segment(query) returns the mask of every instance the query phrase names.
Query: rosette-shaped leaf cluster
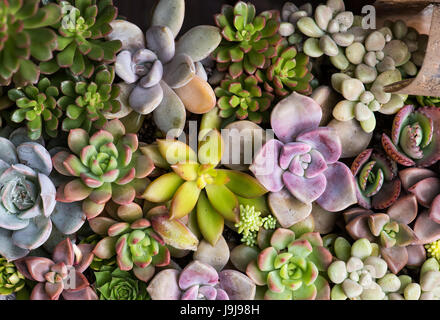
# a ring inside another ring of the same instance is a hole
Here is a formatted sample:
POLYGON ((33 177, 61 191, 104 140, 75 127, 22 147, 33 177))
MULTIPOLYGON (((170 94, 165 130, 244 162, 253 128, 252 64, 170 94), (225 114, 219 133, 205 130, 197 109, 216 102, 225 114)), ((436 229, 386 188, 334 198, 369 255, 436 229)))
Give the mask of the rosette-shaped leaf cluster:
POLYGON ((344 238, 338 237, 335 242, 335 253, 338 260, 332 262, 328 268, 328 276, 331 282, 335 284, 331 289, 331 300, 382 300, 386 297, 382 287, 376 282, 380 279, 384 278, 388 270, 386 262, 378 256, 375 244, 371 243, 365 238, 359 239, 351 245, 344 238))
POLYGON ((259 69, 266 69, 271 63, 271 59, 276 56, 276 48, 282 39, 278 33, 280 16, 278 11, 266 11, 256 16, 256 10, 253 4, 240 1, 234 7, 227 5, 222 6, 222 12, 215 17, 216 23, 221 30, 223 39, 218 48, 214 51, 213 56, 217 63, 217 67, 220 71, 224 71, 228 70, 232 78, 236 78, 242 75, 244 71, 249 74, 253 74, 259 69))
POLYGON ((112 84, 115 76, 114 68, 102 65, 98 67, 92 80, 77 81, 67 80, 61 83, 61 96, 58 100, 58 105, 62 108, 66 115, 62 123, 62 130, 67 131, 74 129, 81 128, 90 133, 92 127, 99 129, 106 123, 106 119, 103 114, 105 112, 119 112, 121 105, 117 98, 119 96, 120 90, 118 86, 112 84))
POLYGON ((202 235, 210 244, 215 245, 223 231, 224 225, 224 219, 235 223, 239 222, 239 204, 238 197, 249 199, 260 197, 268 191, 254 178, 247 174, 238 171, 221 169, 216 168, 222 157, 224 146, 223 140, 218 130, 211 130, 203 139, 199 145, 198 154, 189 146, 180 141, 172 140, 158 140, 159 157, 163 158, 161 162, 169 164, 174 171, 161 176, 148 185, 142 197, 148 201, 155 203, 165 203, 171 200, 169 207, 170 219, 183 218, 196 208, 196 221, 202 235))
POLYGON ((216 270, 211 266, 196 260, 191 262, 179 273, 179 271, 172 269, 162 271, 155 276, 150 283, 147 289, 153 300, 229 300, 228 293, 219 287, 219 276, 216 270), (159 286, 165 286, 161 290, 157 290, 159 286))
POLYGON ((103 226, 101 230, 106 231, 107 236, 98 242, 93 252, 96 256, 102 259, 108 259, 116 255, 117 264, 120 270, 125 271, 133 270, 137 278, 146 282, 151 278, 155 270, 155 266, 167 266, 170 262, 170 253, 163 240, 153 229, 149 220, 141 218, 134 221, 127 220, 131 222, 111 222, 103 226))
POLYGON ((276 47, 277 55, 273 58, 270 66, 265 71, 259 70, 256 73, 258 80, 263 83, 266 91, 274 94, 280 97, 284 97, 294 91, 307 95, 311 94, 312 88, 310 82, 314 78, 311 72, 311 64, 308 56, 302 53, 297 53, 297 48, 280 45, 276 47))
POLYGON ((57 23, 61 18, 61 8, 55 4, 50 4, 40 8, 40 1, 36 0, 2 0, 0 3, 0 19, 1 23, 0 32, 0 85, 9 85, 12 79, 17 86, 23 86, 37 82, 40 74, 40 70, 36 63, 32 61, 31 57, 38 61, 47 61, 53 58, 53 52, 57 43, 57 38, 55 33, 47 27, 57 23))
POLYGON ((298 29, 305 35, 309 37, 304 44, 304 52, 308 55, 315 58, 324 55, 335 57, 340 53, 340 47, 347 47, 353 43, 355 39, 354 35, 347 32, 352 26, 354 22, 354 17, 353 13, 349 11, 345 11, 345 6, 343 0, 335 1, 329 0, 326 5, 322 4, 318 6, 315 10, 313 18, 308 16, 300 18, 297 23, 298 29))
POLYGON ((217 27, 206 25, 195 26, 175 41, 181 29, 185 14, 185 0, 174 1, 160 0, 154 10, 151 25, 145 34, 135 25, 127 21, 117 20, 112 24, 113 31, 107 38, 121 40, 123 44, 122 51, 118 54, 115 65, 117 75, 125 82, 126 100, 126 108, 122 116, 127 115, 134 110, 139 116, 149 114, 153 112, 154 120, 160 130, 167 133, 174 128, 173 136, 179 136, 183 130, 186 120, 186 114, 185 107, 190 113, 203 114, 215 107, 216 100, 213 90, 207 82, 207 75, 201 62, 211 54, 221 41, 220 31, 217 27))
POLYGON ((313 12, 313 8, 311 3, 307 3, 300 6, 296 6, 293 2, 288 1, 285 2, 281 11, 281 21, 279 31, 280 35, 287 38, 289 44, 297 47, 299 51, 302 51, 303 41, 304 43, 303 37, 304 38, 303 34, 298 30, 297 26, 297 22, 303 17, 310 17, 313 12))
POLYGON ((98 298, 95 292, 91 287, 88 280, 83 273, 88 267, 93 258, 92 252, 93 246, 85 244, 74 245, 68 237, 59 243, 55 248, 52 255, 52 259, 41 257, 37 257, 31 256, 20 259, 14 262, 19 270, 27 279, 38 282, 33 289, 30 298, 32 300, 58 300, 61 296, 66 300, 97 300, 98 298))
POLYGON ((35 142, 28 142, 25 130, 16 130, 10 136, 9 140, 5 138, 0 138, 0 180, 2 200, 0 206, 0 253, 10 261, 27 255, 30 250, 38 248, 48 239, 52 229, 51 215, 54 211, 56 203, 55 199, 56 189, 49 176, 52 170, 52 165, 49 152, 40 144, 35 142))
POLYGON ((332 260, 332 254, 327 249, 323 247, 323 243, 319 233, 305 233, 295 240, 295 233, 288 229, 279 228, 273 232, 270 238, 270 244, 259 253, 257 259, 250 262, 247 267, 246 274, 259 286, 267 286, 267 290, 264 295, 264 299, 272 300, 303 300, 328 299, 330 290, 328 283, 319 273, 326 272, 332 260))
POLYGON ((191 262, 181 271, 173 269, 167 269, 160 272, 152 279, 147 288, 152 300, 249 300, 253 300, 256 292, 256 286, 247 276, 242 273, 235 270, 224 270, 218 273, 213 267, 208 264, 196 260, 191 262))
POLYGON ((120 270, 120 269, 107 266, 102 268, 99 272, 95 272, 96 282, 95 284, 100 300, 149 300, 146 283, 134 278, 130 272, 120 270))
POLYGON ((23 289, 25 285, 25 281, 24 280, 25 278, 17 269, 13 262, 8 262, 6 258, 0 256, 0 295, 9 295, 13 293, 17 292, 23 289))
POLYGON ((247 76, 243 74, 239 77, 235 79, 229 77, 221 82, 220 86, 215 89, 216 96, 219 98, 217 104, 220 110, 219 115, 223 118, 237 118, 241 120, 248 119, 253 122, 260 123, 264 120, 268 121, 269 113, 268 109, 269 109, 274 98, 274 94, 262 89, 258 83, 258 79, 254 76, 247 76))
POLYGON ((440 110, 435 107, 424 107, 416 109, 411 105, 407 105, 398 112, 394 119, 390 138, 385 132, 382 136, 382 144, 384 149, 391 159, 404 166, 410 166, 429 167, 440 159, 440 131, 438 130, 440 125, 440 110))
POLYGON ((63 113, 61 109, 57 104, 57 98, 59 94, 59 91, 57 87, 51 84, 51 81, 47 78, 42 78, 37 85, 29 85, 25 87, 12 89, 8 91, 8 96, 11 101, 14 101, 17 107, 11 114, 11 120, 16 123, 20 123, 25 122, 28 130, 28 135, 32 140, 36 140, 40 138, 44 131, 49 137, 53 138, 57 136, 58 132, 59 119, 63 113))
POLYGON ((273 139, 268 141, 258 152, 250 169, 261 183, 270 191, 276 193, 286 188, 294 198, 303 203, 309 204, 315 201, 325 210, 333 212, 340 211, 357 202, 355 181, 352 174, 346 165, 338 161, 341 154, 341 143, 336 131, 328 127, 318 127, 322 115, 321 108, 313 99, 299 94, 293 93, 278 104, 271 113, 271 126, 279 140, 273 139))
POLYGON ((96 64, 115 62, 116 54, 121 49, 121 42, 117 40, 107 41, 103 38, 112 31, 110 24, 117 16, 117 8, 113 6, 113 0, 58 0, 62 9, 62 19, 58 24, 54 25, 58 32, 57 40, 58 44, 56 49, 61 52, 57 54, 56 59, 41 64, 41 72, 50 74, 55 72, 61 68, 69 68, 74 75, 81 75, 87 78, 91 77, 94 72, 96 64))
POLYGON ((100 215, 109 199, 120 205, 127 205, 133 202, 136 196, 140 196, 148 181, 147 177, 155 167, 150 158, 139 151, 138 146, 138 137, 134 134, 126 134, 125 127, 119 120, 115 119, 105 124, 102 128, 90 136, 84 129, 74 129, 70 131, 67 142, 72 153, 61 151, 54 155, 52 159, 55 169, 62 175, 74 178, 58 187, 57 194, 57 201, 68 203, 82 201, 82 209, 89 219, 100 215))
POLYGON ((384 209, 392 205, 399 197, 401 190, 401 184, 400 180, 397 176, 397 166, 395 162, 391 160, 381 152, 373 149, 367 149, 358 155, 352 164, 351 169, 352 173, 355 177, 356 181, 358 204, 367 209, 375 208, 376 209, 384 209))
POLYGON ((416 198, 414 195, 406 195, 399 198, 392 206, 388 208, 387 213, 376 213, 364 209, 354 208, 344 212, 344 216, 346 223, 346 228, 351 237, 356 240, 361 238, 365 238, 372 242, 377 242, 380 246, 380 253, 382 257, 388 264, 390 271, 396 274, 406 265, 419 266, 426 259, 425 251, 422 245, 417 244, 418 239, 413 229, 408 226, 416 219, 418 210, 416 198))

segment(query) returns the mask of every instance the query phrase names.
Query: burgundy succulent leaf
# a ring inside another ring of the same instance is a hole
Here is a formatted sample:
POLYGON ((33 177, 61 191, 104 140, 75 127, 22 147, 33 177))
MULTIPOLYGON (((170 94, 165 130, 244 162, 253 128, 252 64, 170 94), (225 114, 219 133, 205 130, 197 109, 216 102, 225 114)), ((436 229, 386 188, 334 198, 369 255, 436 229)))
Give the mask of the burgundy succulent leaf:
MULTIPOLYGON (((416 219, 418 210, 417 200, 414 195, 411 194, 400 197, 391 207, 388 208, 387 213, 375 213, 369 210, 358 208, 351 209, 343 213, 346 223, 346 229, 352 238, 356 240, 363 238, 379 243, 382 257, 388 264, 389 268, 393 273, 397 273, 408 264, 409 258, 407 248, 412 245, 418 244, 418 238, 415 231, 408 226, 416 219)), ((419 255, 410 263, 418 263, 419 255)))
POLYGON ((28 279, 38 282, 31 293, 30 300, 58 300, 61 296, 66 300, 98 300, 97 295, 91 287, 87 279, 82 273, 89 266, 93 259, 93 254, 89 245, 74 245, 68 237, 59 243, 55 248, 53 254, 52 259, 41 257, 26 257, 19 259, 14 262, 18 270, 28 279))
POLYGON ((338 160, 342 152, 341 142, 335 130, 328 127, 318 127, 322 115, 321 108, 313 99, 299 94, 295 93, 281 101, 274 109, 271 115, 271 124, 275 134, 280 140, 273 139, 268 141, 260 150, 250 168, 259 181, 271 192, 279 192, 285 187, 295 198, 304 203, 311 203, 315 201, 327 211, 335 212, 345 209, 350 205, 356 203, 355 182, 353 176, 348 168, 338 160))

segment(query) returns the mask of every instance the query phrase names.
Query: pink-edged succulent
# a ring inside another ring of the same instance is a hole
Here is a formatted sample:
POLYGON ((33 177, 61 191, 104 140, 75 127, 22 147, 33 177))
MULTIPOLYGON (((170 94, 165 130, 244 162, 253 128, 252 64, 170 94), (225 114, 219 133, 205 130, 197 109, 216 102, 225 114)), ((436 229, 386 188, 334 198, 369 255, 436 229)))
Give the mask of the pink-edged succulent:
POLYGON ((121 121, 115 119, 105 124, 103 128, 91 135, 81 128, 70 130, 67 143, 72 153, 61 151, 53 156, 52 161, 55 168, 62 175, 73 177, 68 182, 61 185, 57 190, 57 201, 68 203, 82 200, 82 209, 89 219, 97 216, 102 212, 107 202, 111 199, 117 204, 124 205, 132 203, 135 198, 139 197, 149 182, 147 177, 154 169, 154 163, 147 155, 143 155, 138 148, 138 138, 136 134, 127 133, 125 128, 121 121))
POLYGON ((440 110, 436 107, 424 107, 416 109, 413 105, 407 105, 400 110, 396 115, 394 119, 390 138, 387 134, 382 134, 382 144, 384 149, 391 159, 402 165, 407 166, 429 167, 440 159, 440 110))
POLYGON ((191 262, 181 271, 174 269, 167 269, 156 274, 149 284, 147 290, 153 300, 250 300, 254 299, 256 288, 255 284, 245 275, 238 271, 229 269, 218 272, 211 265, 195 260, 191 262))
POLYGON ((440 178, 438 174, 430 169, 413 167, 415 168, 408 168, 400 171, 399 174, 402 184, 403 189, 407 192, 414 195, 418 203, 422 209, 417 218, 414 225, 414 231, 418 238, 418 244, 425 244, 436 241, 440 239, 440 178))
POLYGON ((189 250, 196 251, 199 243, 198 239, 182 221, 178 219, 168 220, 169 212, 165 206, 154 207, 144 215, 143 211, 140 205, 134 202, 126 205, 119 205, 109 202, 104 213, 97 217, 89 220, 90 228, 104 239, 97 243, 94 252, 99 259, 108 259, 116 255, 117 264, 121 270, 127 271, 132 269, 137 278, 145 282, 149 281, 155 272, 155 267, 167 266, 170 262, 170 252, 167 245, 179 250, 189 250))
POLYGON ((279 192, 285 187, 297 199, 304 203, 311 203, 315 201, 324 209, 331 212, 340 211, 357 202, 355 180, 349 168, 344 164, 338 161, 342 151, 341 142, 335 130, 329 127, 319 127, 322 114, 321 107, 312 99, 303 95, 293 93, 278 104, 273 110, 271 116, 271 126, 279 140, 275 139, 270 140, 263 146, 255 157, 250 169, 265 188, 272 192, 279 192))
POLYGON ((367 209, 375 208, 376 209, 383 209, 392 205, 399 197, 401 190, 401 183, 397 175, 397 164, 381 152, 371 149, 366 149, 356 157, 352 164, 351 169, 353 175, 355 176, 358 202, 359 205, 367 209))
POLYGON ((88 244, 84 244, 74 245, 68 237, 59 243, 55 248, 53 252, 52 259, 31 256, 22 258, 14 262, 17 268, 27 279, 38 282, 31 293, 30 300, 58 300, 61 296, 66 300, 97 300, 98 298, 95 292, 91 287, 87 279, 83 274, 93 260, 92 245, 88 244))
MULTIPOLYGON (((267 233, 263 237, 260 231, 258 242, 261 250, 256 259, 251 260, 247 266, 246 273, 250 279, 254 281, 257 286, 268 286, 263 299, 272 300, 302 300, 329 299, 330 289, 328 282, 320 274, 320 272, 325 272, 330 264, 333 257, 329 250, 324 247, 321 236, 316 232, 305 233, 296 239, 295 234, 292 230, 280 228, 273 232, 267 233), (268 243, 260 239, 267 236, 268 243)), ((236 249, 243 250, 243 247, 236 249)), ((244 251, 242 255, 247 255, 244 251)))
POLYGON ((386 261, 391 272, 397 274, 405 265, 420 266, 426 258, 424 247, 417 243, 418 239, 416 234, 409 225, 416 219, 418 211, 418 205, 415 195, 408 194, 400 197, 393 205, 388 208, 387 213, 375 213, 369 210, 361 208, 352 208, 343 213, 346 223, 346 229, 352 238, 356 240, 363 238, 379 243, 381 256, 386 261))

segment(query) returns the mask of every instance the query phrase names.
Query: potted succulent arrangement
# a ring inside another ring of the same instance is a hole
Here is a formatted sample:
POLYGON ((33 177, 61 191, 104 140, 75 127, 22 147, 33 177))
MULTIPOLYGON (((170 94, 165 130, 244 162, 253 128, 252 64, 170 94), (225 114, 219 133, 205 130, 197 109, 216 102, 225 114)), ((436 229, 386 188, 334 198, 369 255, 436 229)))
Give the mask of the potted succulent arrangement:
POLYGON ((402 87, 425 73, 424 58, 432 55, 429 37, 399 18, 372 25, 344 0, 298 1, 280 1, 261 11, 258 1, 225 3, 207 24, 188 25, 188 0, 157 0, 145 26, 119 13, 117 1, 107 0, 0 0, 0 299, 65 300, 440 300, 440 100, 434 90, 429 96, 406 94, 402 87))

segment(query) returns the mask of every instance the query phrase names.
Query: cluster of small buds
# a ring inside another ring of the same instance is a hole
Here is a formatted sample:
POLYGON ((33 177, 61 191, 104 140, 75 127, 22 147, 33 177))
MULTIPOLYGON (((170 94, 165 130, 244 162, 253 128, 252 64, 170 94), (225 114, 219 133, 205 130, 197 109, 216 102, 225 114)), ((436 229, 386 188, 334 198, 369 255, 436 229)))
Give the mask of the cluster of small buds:
POLYGON ((270 215, 266 217, 261 217, 261 212, 255 210, 254 206, 245 205, 240 205, 240 221, 234 225, 238 228, 237 232, 242 235, 241 241, 248 246, 254 246, 256 243, 257 233, 261 227, 265 228, 266 230, 275 229, 276 225, 276 219, 270 215))
POLYGON ((433 257, 439 261, 440 261, 440 240, 438 240, 431 243, 425 245, 428 257, 433 257))

